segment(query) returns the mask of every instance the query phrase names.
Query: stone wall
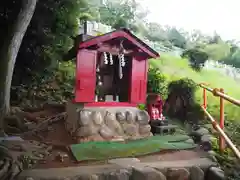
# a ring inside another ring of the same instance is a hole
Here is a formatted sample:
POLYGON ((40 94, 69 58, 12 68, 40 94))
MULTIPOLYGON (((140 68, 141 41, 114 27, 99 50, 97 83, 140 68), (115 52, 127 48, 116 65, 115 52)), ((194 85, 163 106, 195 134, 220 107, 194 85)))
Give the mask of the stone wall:
POLYGON ((148 124, 149 116, 147 112, 134 107, 88 107, 84 108, 80 105, 69 102, 67 105, 67 118, 65 124, 66 129, 76 141, 76 143, 92 141, 118 141, 131 140, 143 138, 147 137, 152 136, 150 125, 148 124))
POLYGON ((89 167, 85 166, 81 167, 73 167, 49 169, 40 169, 24 171, 18 176, 16 180, 225 180, 224 172, 219 168, 215 167, 209 168, 205 171, 199 167, 195 166, 188 168, 172 168, 160 169, 151 167, 137 166, 129 167, 125 168, 121 167, 114 167, 107 165, 100 167, 89 167))

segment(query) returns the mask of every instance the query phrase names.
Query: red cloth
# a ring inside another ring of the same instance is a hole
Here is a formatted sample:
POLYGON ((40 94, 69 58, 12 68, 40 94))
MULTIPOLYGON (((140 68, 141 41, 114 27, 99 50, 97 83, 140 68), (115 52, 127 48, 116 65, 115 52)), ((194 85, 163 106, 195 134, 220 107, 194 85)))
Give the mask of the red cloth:
POLYGON ((155 100, 155 103, 151 104, 148 104, 147 106, 147 110, 150 117, 150 120, 162 120, 164 119, 162 115, 163 101, 160 95, 159 94, 155 100))
POLYGON ((152 109, 152 115, 151 120, 156 120, 160 119, 160 113, 158 108, 154 107, 152 109))
POLYGON ((162 105, 155 106, 150 104, 149 106, 148 104, 147 110, 150 117, 150 120, 162 120, 162 105))

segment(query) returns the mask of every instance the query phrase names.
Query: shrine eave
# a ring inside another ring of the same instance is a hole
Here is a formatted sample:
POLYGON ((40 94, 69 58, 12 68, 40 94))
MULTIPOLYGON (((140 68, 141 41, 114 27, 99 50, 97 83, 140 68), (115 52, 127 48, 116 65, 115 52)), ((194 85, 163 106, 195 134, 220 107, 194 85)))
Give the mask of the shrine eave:
POLYGON ((116 44, 123 40, 127 39, 131 44, 132 45, 128 44, 128 49, 134 49, 136 47, 143 53, 147 56, 148 59, 152 58, 156 58, 160 56, 159 53, 154 50, 141 40, 133 34, 127 29, 125 28, 120 28, 122 29, 117 30, 104 34, 103 35, 91 38, 81 43, 80 42, 79 49, 87 49, 96 46, 100 46, 107 42, 111 42, 111 44, 116 44), (132 46, 134 45, 135 47, 132 46))

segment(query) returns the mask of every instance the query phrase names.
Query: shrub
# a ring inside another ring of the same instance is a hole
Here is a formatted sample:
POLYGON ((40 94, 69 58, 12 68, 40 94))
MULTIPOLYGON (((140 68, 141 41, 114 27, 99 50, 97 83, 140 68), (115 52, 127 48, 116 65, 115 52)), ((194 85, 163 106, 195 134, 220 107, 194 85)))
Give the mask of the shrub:
POLYGON ((240 68, 240 50, 237 50, 237 51, 233 53, 228 55, 228 56, 223 58, 222 60, 224 63, 228 65, 232 65, 233 67, 240 68))
POLYGON ((12 91, 15 95, 13 103, 15 104, 19 104, 24 107, 33 106, 38 106, 47 101, 62 102, 64 102, 68 100, 73 98, 74 83, 75 71, 75 64, 71 61, 67 62, 59 63, 57 69, 53 72, 53 76, 52 76, 47 79, 42 79, 41 82, 36 81, 31 84, 32 85, 27 84, 27 85, 22 84, 18 86, 12 86, 12 91))
POLYGON ((164 109, 167 114, 168 115, 179 119, 183 121, 187 120, 189 121, 193 121, 193 123, 198 123, 196 122, 202 118, 203 118, 203 113, 201 109, 200 105, 198 105, 194 97, 196 97, 194 95, 197 89, 197 85, 193 80, 186 78, 170 82, 168 86, 168 97, 164 106, 164 109))
POLYGON ((143 110, 147 109, 146 108, 145 104, 139 104, 138 107, 138 109, 143 110))
POLYGON ((204 64, 208 58, 208 54, 205 52, 199 49, 195 48, 194 49, 190 49, 183 52, 182 57, 185 57, 189 59, 189 61, 190 67, 196 71, 200 71, 204 64))
POLYGON ((168 86, 168 90, 169 94, 174 93, 179 96, 183 96, 187 98, 186 99, 190 100, 189 101, 194 99, 194 94, 197 88, 197 84, 191 79, 187 78, 182 78, 182 79, 174 81, 171 82, 168 86))
POLYGON ((163 75, 159 69, 151 66, 149 68, 148 75, 147 92, 150 93, 155 93, 159 94, 164 98, 166 98, 167 94, 167 79, 165 75, 163 75))

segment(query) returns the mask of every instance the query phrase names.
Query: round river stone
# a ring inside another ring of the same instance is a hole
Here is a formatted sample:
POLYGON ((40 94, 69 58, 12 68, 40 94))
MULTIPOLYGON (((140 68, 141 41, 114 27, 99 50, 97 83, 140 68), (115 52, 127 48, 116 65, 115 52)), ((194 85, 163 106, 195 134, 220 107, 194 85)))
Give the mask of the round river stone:
POLYGON ((150 132, 151 128, 151 126, 149 125, 142 125, 144 126, 139 126, 139 133, 142 134, 146 134, 150 132))
POLYGON ((92 119, 94 123, 94 124, 98 125, 102 125, 103 123, 103 118, 100 112, 94 111, 92 114, 92 119))
POLYGON ((138 127, 136 125, 132 124, 124 124, 123 127, 125 134, 129 136, 136 136, 138 133, 138 127))
POLYGON ((78 120, 79 125, 81 126, 88 125, 90 121, 91 117, 91 111, 83 110, 79 112, 80 114, 79 113, 80 116, 78 120))
POLYGON ((203 171, 200 167, 194 166, 189 169, 190 173, 190 179, 193 180, 204 180, 204 172, 203 171))
POLYGON ((117 120, 116 119, 116 118, 115 114, 107 111, 105 117, 104 116, 105 122, 105 123, 108 122, 117 120))
POLYGON ((169 169, 167 172, 167 180, 188 180, 190 175, 189 171, 187 169, 183 168, 178 168, 180 169, 169 169))
POLYGON ((98 129, 94 126, 92 125, 88 125, 90 126, 83 126, 77 129, 75 136, 80 137, 86 137, 97 134, 98 133, 98 129))
POLYGON ((116 119, 120 122, 124 122, 126 119, 125 113, 123 112, 116 112, 116 119))
POLYGON ((111 129, 106 126, 103 126, 100 130, 99 132, 101 136, 105 139, 110 139, 114 138, 114 133, 111 129))
POLYGON ((149 121, 150 118, 147 112, 143 110, 141 110, 137 112, 137 120, 140 125, 147 125, 149 121))
POLYGON ((130 124, 135 122, 135 118, 134 114, 130 111, 127 111, 126 114, 126 119, 127 123, 129 123, 130 124))

